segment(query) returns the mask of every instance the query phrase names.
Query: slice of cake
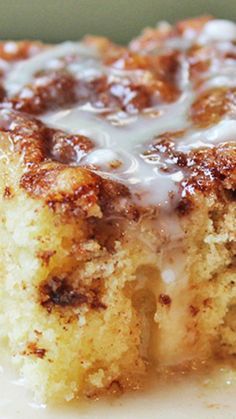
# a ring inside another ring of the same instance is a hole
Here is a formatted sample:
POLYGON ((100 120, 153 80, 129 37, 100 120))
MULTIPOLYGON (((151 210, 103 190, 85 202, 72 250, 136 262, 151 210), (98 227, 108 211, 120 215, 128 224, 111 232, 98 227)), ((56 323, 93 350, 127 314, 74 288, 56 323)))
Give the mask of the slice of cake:
POLYGON ((175 27, 163 22, 155 29, 147 29, 127 47, 118 46, 103 38, 88 37, 81 43, 66 42, 56 47, 32 42, 4 42, 0 44, 1 90, 0 122, 1 212, 0 236, 1 258, 0 316, 1 346, 6 347, 19 373, 38 400, 67 400, 84 395, 90 397, 142 387, 151 372, 175 367, 183 369, 207 363, 226 362, 232 364, 236 353, 236 191, 236 27, 234 23, 206 18, 199 18, 178 23, 175 27))

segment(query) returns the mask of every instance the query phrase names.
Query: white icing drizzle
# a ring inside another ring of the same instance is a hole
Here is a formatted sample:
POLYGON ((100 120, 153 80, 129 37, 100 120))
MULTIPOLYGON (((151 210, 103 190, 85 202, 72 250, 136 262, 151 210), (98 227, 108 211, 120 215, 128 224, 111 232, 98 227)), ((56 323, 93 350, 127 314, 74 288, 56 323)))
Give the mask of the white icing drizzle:
MULTIPOLYGON (((129 115, 123 112, 113 113, 106 117, 102 117, 101 113, 106 110, 93 107, 91 103, 87 103, 82 106, 77 105, 69 108, 48 113, 40 117, 42 121, 52 127, 64 130, 76 134, 86 135, 96 143, 97 147, 86 156, 80 164, 85 165, 95 165, 102 174, 132 186, 131 190, 138 199, 142 198, 143 204, 168 205, 171 192, 177 193, 179 183, 183 178, 183 174, 180 169, 173 173, 165 173, 160 170, 160 163, 143 158, 142 154, 155 136, 162 134, 168 131, 186 130, 183 136, 176 140, 176 148, 181 151, 186 152, 194 148, 203 147, 210 147, 221 142, 234 140, 236 136, 236 120, 228 117, 222 120, 216 125, 209 128, 193 131, 188 116, 191 104, 195 98, 195 94, 190 84, 188 62, 182 54, 177 81, 182 93, 174 103, 157 106, 142 113, 129 115)), ((51 69, 60 67, 59 58, 70 55, 75 55, 79 57, 69 63, 67 67, 78 79, 94 79, 103 74, 107 75, 110 82, 118 82, 114 94, 119 97, 130 80, 135 81, 148 77, 148 72, 142 70, 126 71, 121 68, 112 69, 103 65, 98 54, 95 50, 80 43, 67 42, 58 46, 49 48, 35 56, 19 63, 14 66, 7 76, 5 86, 10 96, 16 93, 23 87, 32 81, 34 74, 41 69, 51 69)), ((184 51, 194 43, 214 43, 219 51, 236 50, 231 41, 236 40, 236 27, 234 23, 221 20, 215 20, 207 22, 196 39, 196 33, 188 29, 183 36, 167 39, 165 46, 168 50, 172 48, 184 51)), ((235 86, 236 65, 234 60, 228 58, 222 69, 222 61, 215 59, 210 69, 205 76, 206 81, 201 85, 199 92, 209 87, 230 86, 235 86)), ((162 23, 162 30, 168 32, 168 25, 162 23)), ((22 94, 27 96, 28 92, 26 87, 22 94)))
POLYGON ((140 155, 144 149, 144 144, 154 136, 169 130, 177 130, 182 128, 187 125, 186 116, 186 110, 191 100, 191 96, 186 94, 179 99, 178 103, 162 106, 158 117, 153 118, 142 116, 134 116, 128 119, 124 119, 124 125, 118 126, 114 125, 106 120, 101 119, 96 113, 87 111, 78 107, 71 108, 48 114, 41 118, 46 123, 51 126, 68 131, 72 133, 85 135, 93 139, 97 144, 99 148, 92 152, 84 159, 83 164, 95 164, 99 161, 98 167, 102 169, 104 174, 124 182, 128 185, 132 185, 133 191, 138 193, 142 188, 142 193, 145 203, 156 204, 167 204, 169 193, 177 190, 176 174, 165 174, 159 171, 157 165, 148 164, 140 155), (115 160, 122 161, 122 166, 115 170, 109 170, 109 156, 110 158, 110 163, 115 160), (158 193, 150 193, 146 193, 151 190, 158 190, 158 193))
POLYGON ((67 55, 72 55, 77 54, 82 56, 84 60, 92 57, 96 57, 96 51, 92 48, 85 46, 81 43, 77 42, 68 42, 70 41, 51 47, 29 59, 20 62, 15 65, 11 71, 6 79, 5 86, 7 91, 10 96, 15 94, 24 86, 31 82, 34 74, 38 71, 49 68, 54 59, 63 57, 67 55))
POLYGON ((188 134, 180 139, 177 144, 177 150, 181 151, 186 152, 190 151, 191 149, 203 147, 210 147, 221 143, 228 142, 235 142, 236 134, 236 120, 227 119, 223 119, 217 124, 206 129, 200 129, 196 131, 189 131, 188 134))
POLYGON ((206 23, 198 39, 198 43, 202 43, 203 44, 208 43, 214 41, 234 41, 236 38, 236 26, 233 22, 221 19, 216 19, 206 23))

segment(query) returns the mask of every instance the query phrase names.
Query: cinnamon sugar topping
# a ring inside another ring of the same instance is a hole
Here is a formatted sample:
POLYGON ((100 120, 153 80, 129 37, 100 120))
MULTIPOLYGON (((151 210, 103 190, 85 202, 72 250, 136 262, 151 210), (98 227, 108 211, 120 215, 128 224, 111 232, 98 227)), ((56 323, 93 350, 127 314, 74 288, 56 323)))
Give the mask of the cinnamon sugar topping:
MULTIPOLYGON (((25 164, 32 167, 34 179, 32 190, 41 190, 41 182, 44 164, 75 166, 83 167, 83 170, 96 172, 97 180, 101 176, 112 182, 120 182, 129 188, 135 201, 140 204, 169 206, 180 199, 186 198, 186 193, 202 192, 208 193, 211 188, 235 189, 235 139, 236 133, 235 90, 236 54, 235 50, 236 28, 233 23, 205 17, 178 23, 175 27, 162 23, 155 29, 146 31, 127 48, 118 46, 102 38, 88 38, 82 43, 66 43, 59 46, 43 46, 37 43, 1 43, 0 48, 1 59, 7 63, 1 72, 2 92, 0 118, 0 129, 11 136, 16 152, 23 154, 25 164), (226 31, 220 35, 216 33, 217 24, 226 31)), ((25 173, 22 185, 27 191, 31 174, 25 173)))

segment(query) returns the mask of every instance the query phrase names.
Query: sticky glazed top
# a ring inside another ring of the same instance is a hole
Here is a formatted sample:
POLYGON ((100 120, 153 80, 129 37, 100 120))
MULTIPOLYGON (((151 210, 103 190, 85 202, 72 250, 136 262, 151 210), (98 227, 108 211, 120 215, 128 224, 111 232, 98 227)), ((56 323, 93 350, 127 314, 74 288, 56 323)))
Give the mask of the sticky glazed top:
POLYGON ((147 29, 126 47, 116 45, 106 39, 97 37, 87 37, 81 42, 66 42, 59 45, 47 45, 36 42, 1 42, 0 47, 0 129, 10 136, 15 151, 23 156, 24 174, 20 185, 33 195, 52 195, 52 189, 56 189, 58 174, 68 170, 68 178, 76 176, 83 180, 82 195, 88 193, 91 199, 91 190, 104 195, 109 201, 114 196, 130 196, 135 203, 141 206, 177 207, 184 213, 189 209, 192 198, 198 192, 209 194, 213 191, 220 195, 222 190, 235 191, 236 175, 236 25, 230 21, 216 20, 208 16, 179 22, 174 27, 165 22, 159 23, 155 29, 147 29))

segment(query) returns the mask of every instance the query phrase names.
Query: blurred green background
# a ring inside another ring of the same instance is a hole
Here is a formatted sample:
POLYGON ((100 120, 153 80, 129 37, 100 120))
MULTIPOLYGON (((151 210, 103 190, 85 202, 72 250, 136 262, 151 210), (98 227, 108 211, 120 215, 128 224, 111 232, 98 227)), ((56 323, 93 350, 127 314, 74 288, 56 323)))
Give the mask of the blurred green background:
POLYGON ((78 39, 86 33, 98 34, 108 36, 119 42, 125 42, 133 36, 137 35, 142 28, 148 25, 154 25, 159 20, 167 20, 171 22, 188 16, 192 16, 202 14, 211 14, 225 18, 236 19, 236 0, 119 0, 0 0, 0 38, 5 39, 18 39, 22 38, 39 39, 49 42, 60 41, 67 39, 78 39))

